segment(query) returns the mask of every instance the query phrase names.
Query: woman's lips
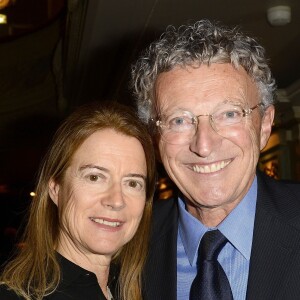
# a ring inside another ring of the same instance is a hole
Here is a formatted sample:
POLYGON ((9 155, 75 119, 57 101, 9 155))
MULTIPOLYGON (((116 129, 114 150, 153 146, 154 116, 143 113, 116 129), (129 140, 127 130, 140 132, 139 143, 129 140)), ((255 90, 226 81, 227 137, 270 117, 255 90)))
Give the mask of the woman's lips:
POLYGON ((108 220, 103 218, 91 217, 90 218, 91 220, 96 223, 101 224, 115 228, 116 227, 120 227, 123 223, 123 222, 116 220, 108 220))

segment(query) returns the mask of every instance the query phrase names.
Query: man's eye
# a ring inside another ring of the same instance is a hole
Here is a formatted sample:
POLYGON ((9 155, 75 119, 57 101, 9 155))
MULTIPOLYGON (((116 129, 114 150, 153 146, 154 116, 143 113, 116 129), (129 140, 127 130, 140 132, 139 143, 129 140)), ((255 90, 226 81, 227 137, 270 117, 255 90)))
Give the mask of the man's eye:
POLYGON ((184 120, 185 122, 184 118, 180 117, 178 117, 174 119, 173 122, 174 124, 179 125, 184 124, 184 120))
POLYGON ((242 112, 238 110, 232 109, 231 110, 227 110, 222 112, 221 113, 216 115, 216 118, 220 120, 236 120, 242 117, 242 112))
POLYGON ((184 116, 179 116, 177 117, 171 118, 168 123, 171 127, 176 127, 190 124, 191 123, 190 119, 184 116))
POLYGON ((236 111, 228 111, 224 112, 224 117, 229 118, 234 118, 238 116, 238 112, 236 111))

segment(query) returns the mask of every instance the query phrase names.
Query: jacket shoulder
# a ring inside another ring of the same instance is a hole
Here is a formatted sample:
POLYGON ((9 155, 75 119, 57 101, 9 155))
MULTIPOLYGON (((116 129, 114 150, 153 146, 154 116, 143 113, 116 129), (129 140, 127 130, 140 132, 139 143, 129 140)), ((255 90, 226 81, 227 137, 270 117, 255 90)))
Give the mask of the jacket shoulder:
POLYGON ((300 183, 294 182, 287 182, 273 179, 263 174, 259 173, 258 176, 258 206, 264 209, 275 216, 282 219, 286 221, 291 225, 296 227, 296 228, 300 229, 300 183))
POLYGON ((152 220, 152 236, 154 236, 159 239, 162 235, 166 234, 174 229, 177 230, 178 217, 178 213, 177 198, 171 198, 167 200, 155 200, 154 202, 152 220))

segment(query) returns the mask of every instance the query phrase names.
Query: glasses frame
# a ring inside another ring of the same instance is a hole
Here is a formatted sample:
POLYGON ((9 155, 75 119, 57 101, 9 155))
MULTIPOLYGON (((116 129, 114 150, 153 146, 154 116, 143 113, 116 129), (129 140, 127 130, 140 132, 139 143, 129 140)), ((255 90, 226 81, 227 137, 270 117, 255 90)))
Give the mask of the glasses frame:
MULTIPOLYGON (((213 118, 213 114, 203 114, 195 115, 192 113, 188 111, 187 112, 194 116, 192 117, 194 128, 195 126, 195 131, 194 135, 197 132, 199 123, 199 117, 204 116, 210 117, 209 118, 209 122, 211 126, 215 132, 219 132, 218 131, 215 127, 214 119, 213 118)), ((257 108, 265 105, 261 102, 256 105, 250 108, 246 109, 241 107, 243 114, 242 116, 243 118, 252 114, 253 111, 257 108)), ((162 134, 163 126, 165 126, 160 119, 151 119, 154 123, 156 127, 161 129, 159 131, 161 136, 163 137, 163 132, 162 134)), ((170 143, 165 138, 164 140, 168 143, 170 143)))

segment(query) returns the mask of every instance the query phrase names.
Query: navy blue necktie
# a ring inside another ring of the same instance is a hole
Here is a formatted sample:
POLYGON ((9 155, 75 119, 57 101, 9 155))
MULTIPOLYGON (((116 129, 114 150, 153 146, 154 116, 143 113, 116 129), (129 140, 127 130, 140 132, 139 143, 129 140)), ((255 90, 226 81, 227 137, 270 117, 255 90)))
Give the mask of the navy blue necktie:
POLYGON ((228 240, 222 234, 219 230, 213 230, 205 233, 202 239, 198 250, 197 269, 197 274, 195 278, 192 283, 190 294, 190 300, 232 300, 233 298, 229 282, 227 277, 222 267, 219 263, 217 259, 218 255, 228 240))

